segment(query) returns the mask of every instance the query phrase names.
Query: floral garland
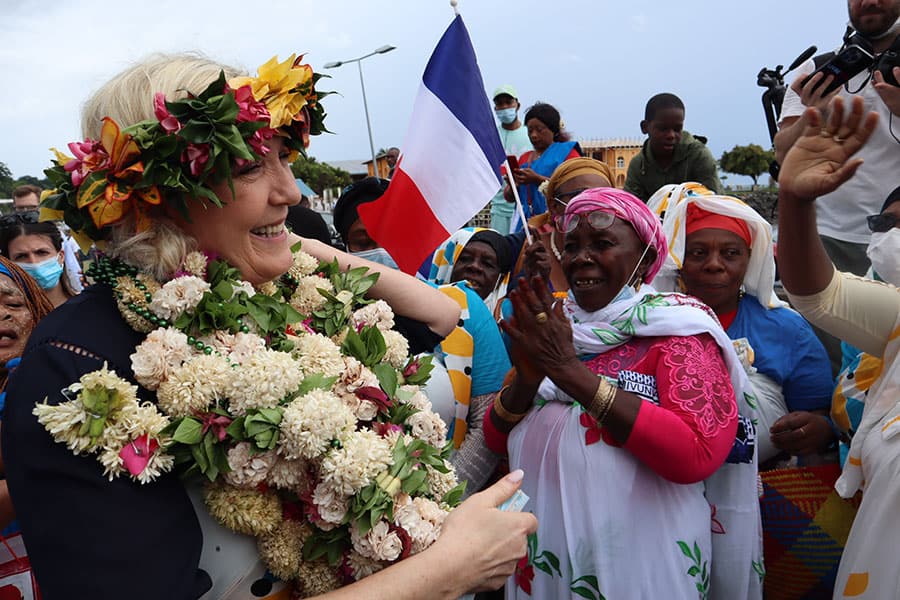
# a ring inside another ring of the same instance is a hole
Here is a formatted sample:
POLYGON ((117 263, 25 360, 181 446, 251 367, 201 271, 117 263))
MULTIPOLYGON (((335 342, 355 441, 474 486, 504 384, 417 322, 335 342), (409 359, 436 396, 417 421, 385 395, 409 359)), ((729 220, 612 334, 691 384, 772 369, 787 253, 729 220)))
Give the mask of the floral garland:
POLYGON ((63 392, 67 400, 57 405, 37 404, 33 413, 57 442, 66 444, 75 454, 96 455, 109 479, 127 476, 144 485, 176 467, 185 475, 206 476, 205 500, 211 515, 230 530, 256 536, 261 559, 275 577, 294 582, 299 593, 313 595, 362 578, 425 548, 436 540, 448 511, 459 503, 463 490, 447 460, 453 444, 446 442, 447 428, 420 389, 432 369, 429 359, 409 358, 406 339, 393 329, 393 314, 388 304, 363 297, 378 277, 362 268, 341 272, 337 262, 322 263, 295 248, 292 268, 281 279, 253 289, 229 264, 195 252, 187 256, 177 277, 161 284, 125 264, 101 257, 89 275, 112 287, 120 310, 131 327, 149 334, 130 357, 135 381, 156 394, 157 404, 139 402, 136 387, 105 367, 87 374, 63 392))
POLYGON ((104 118, 99 140, 87 139, 67 145, 74 158, 54 149, 56 157, 53 167, 44 171, 55 189, 44 198, 42 220, 65 220, 82 248, 107 239, 111 226, 133 214, 137 232, 148 228, 155 208, 166 202, 186 214, 188 197, 221 206, 221 201, 209 187, 210 183, 232 182, 232 167, 258 160, 268 152, 265 142, 276 135, 282 136, 294 159, 308 147, 310 135, 324 133, 324 110, 319 100, 329 93, 316 91, 315 84, 321 76, 302 62, 303 56, 292 55, 280 64, 274 57, 259 68, 257 77, 238 77, 226 82, 224 72, 200 94, 169 102, 161 92, 154 97, 155 119, 140 122, 124 129, 111 118, 104 118))

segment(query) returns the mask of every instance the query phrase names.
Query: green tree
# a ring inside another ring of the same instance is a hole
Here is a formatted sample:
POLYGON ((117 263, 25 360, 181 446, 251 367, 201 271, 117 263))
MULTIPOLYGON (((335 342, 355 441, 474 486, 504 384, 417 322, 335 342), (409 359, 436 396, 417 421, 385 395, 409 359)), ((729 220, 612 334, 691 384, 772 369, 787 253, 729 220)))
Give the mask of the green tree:
POLYGON ((768 172, 769 166, 774 159, 774 151, 764 149, 755 143, 744 146, 736 146, 730 151, 723 152, 719 162, 721 170, 731 173, 752 177, 754 187, 756 187, 760 175, 768 172))
POLYGON ((12 198, 12 192, 15 186, 15 182, 11 172, 5 163, 0 162, 0 198, 12 198))
POLYGON ((305 183, 317 193, 321 195, 326 188, 338 187, 343 188, 351 183, 351 177, 348 172, 317 161, 314 157, 305 158, 301 156, 292 165, 292 171, 295 177, 302 179, 305 183))
POLYGON ((17 187, 21 185, 34 185, 45 190, 51 188, 52 186, 51 182, 46 177, 41 179, 31 175, 24 175, 16 180, 13 187, 17 187))

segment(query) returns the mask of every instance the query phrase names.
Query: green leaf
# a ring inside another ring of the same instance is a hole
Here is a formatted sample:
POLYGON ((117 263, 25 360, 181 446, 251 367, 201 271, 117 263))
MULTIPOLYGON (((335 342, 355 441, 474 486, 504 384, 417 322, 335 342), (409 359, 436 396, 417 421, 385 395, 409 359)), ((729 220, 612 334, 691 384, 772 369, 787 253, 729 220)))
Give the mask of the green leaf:
POLYGON ((212 290, 213 293, 223 300, 230 300, 233 294, 233 288, 232 284, 227 281, 220 281, 212 290))
POLYGON ((337 380, 338 376, 326 377, 321 374, 316 373, 308 376, 302 382, 298 391, 298 396, 301 396, 315 389, 330 390, 333 385, 337 380))
POLYGON ((383 362, 375 365, 372 369, 376 376, 382 389, 392 399, 395 397, 398 386, 398 372, 389 363, 383 362))
POLYGON ((241 416, 233 420, 231 424, 226 429, 227 434, 232 438, 239 441, 244 441, 246 438, 244 431, 244 426, 245 416, 241 416))
POLYGON ((545 563, 546 562, 541 562, 535 561, 533 564, 534 567, 544 572, 548 575, 552 577, 553 575, 550 566, 545 563))
POLYGON ((556 555, 550 551, 546 551, 541 555, 547 559, 547 560, 553 568, 555 570, 561 575, 560 568, 560 562, 556 555))
POLYGON ((441 501, 451 507, 455 507, 459 505, 465 492, 467 481, 464 480, 449 491, 441 498, 441 501))
POLYGON ((203 426, 201 421, 193 417, 184 417, 179 424, 172 436, 173 440, 179 443, 190 445, 199 444, 202 438, 202 430, 203 426))
POLYGON ((593 587, 593 588, 599 592, 599 585, 597 577, 592 575, 586 575, 575 579, 572 583, 573 585, 582 581, 593 587))
POLYGON ((597 597, 593 591, 586 587, 571 587, 570 590, 579 596, 593 600, 597 600, 597 597))
POLYGON ((694 557, 692 553, 688 544, 682 541, 676 541, 679 547, 684 555, 693 561, 695 561, 694 557))
POLYGON ((689 576, 693 577, 697 576, 700 572, 700 569, 695 565, 694 565, 689 568, 688 572, 687 572, 689 576))
POLYGON ((425 484, 427 477, 427 471, 422 468, 411 473, 409 477, 404 480, 401 487, 402 491, 411 495, 418 490, 422 486, 425 484))
POLYGON ((695 560, 699 564, 701 560, 701 552, 698 544, 695 540, 693 547, 693 551, 695 560))

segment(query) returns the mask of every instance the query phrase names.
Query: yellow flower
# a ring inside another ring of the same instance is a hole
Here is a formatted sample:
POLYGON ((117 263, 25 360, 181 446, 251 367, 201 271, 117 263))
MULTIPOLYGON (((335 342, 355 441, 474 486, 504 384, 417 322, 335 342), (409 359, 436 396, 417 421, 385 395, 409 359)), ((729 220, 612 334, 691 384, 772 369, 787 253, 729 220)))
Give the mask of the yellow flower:
POLYGON ((312 93, 313 70, 309 65, 297 64, 301 58, 293 54, 280 64, 274 56, 259 68, 257 77, 237 77, 228 82, 232 90, 250 84, 255 100, 265 103, 270 114, 270 127, 277 129, 290 123, 308 102, 302 90, 306 88, 312 93))

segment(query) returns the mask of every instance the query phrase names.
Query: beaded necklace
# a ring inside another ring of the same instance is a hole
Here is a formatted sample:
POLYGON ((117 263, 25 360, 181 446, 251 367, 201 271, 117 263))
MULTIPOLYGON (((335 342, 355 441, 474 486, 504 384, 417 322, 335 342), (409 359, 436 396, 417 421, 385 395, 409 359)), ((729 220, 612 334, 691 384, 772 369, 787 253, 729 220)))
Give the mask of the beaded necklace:
MULTIPOLYGON (((213 347, 192 335, 190 324, 180 327, 172 321, 153 314, 149 307, 153 295, 148 286, 148 281, 160 285, 146 275, 140 275, 138 269, 120 260, 111 258, 105 255, 99 255, 86 272, 87 276, 111 288, 124 318, 134 328, 145 333, 152 329, 172 327, 187 335, 189 344, 199 351, 207 355, 217 353, 213 347), (130 301, 122 289, 122 278, 128 278, 134 286, 143 293, 143 298, 138 301, 132 297, 130 301), (131 313, 130 318, 126 311, 131 313)), ((232 333, 240 332, 248 333, 251 329, 242 322, 232 333)), ((216 306, 221 309, 225 306, 220 302, 216 306)))

